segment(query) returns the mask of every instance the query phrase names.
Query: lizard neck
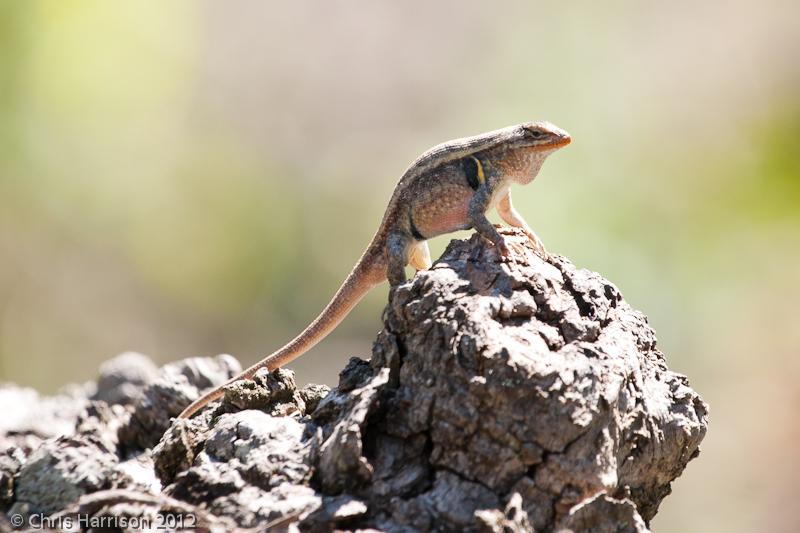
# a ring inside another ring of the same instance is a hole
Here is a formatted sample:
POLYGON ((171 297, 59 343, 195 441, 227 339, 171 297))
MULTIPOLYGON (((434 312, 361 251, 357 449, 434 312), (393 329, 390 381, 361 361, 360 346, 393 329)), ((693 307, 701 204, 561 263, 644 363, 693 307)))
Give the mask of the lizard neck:
POLYGON ((538 174, 545 160, 554 150, 532 150, 527 154, 525 155, 521 171, 514 178, 517 183, 523 184, 527 184, 534 180, 538 174))

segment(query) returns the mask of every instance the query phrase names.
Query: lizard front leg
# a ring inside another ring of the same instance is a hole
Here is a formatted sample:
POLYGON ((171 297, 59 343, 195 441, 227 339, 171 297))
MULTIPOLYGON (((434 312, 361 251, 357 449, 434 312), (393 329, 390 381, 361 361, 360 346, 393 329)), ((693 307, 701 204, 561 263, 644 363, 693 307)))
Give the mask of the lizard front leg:
POLYGON ((525 232, 532 244, 536 252, 546 259, 548 255, 541 240, 529 226, 520 214, 514 208, 511 199, 510 191, 499 201, 496 208, 501 218, 507 223, 512 226, 520 228, 525 232))
POLYGON ((468 221, 471 227, 475 229, 480 235, 487 239, 495 245, 503 256, 509 255, 509 250, 503 238, 491 222, 486 218, 486 212, 490 205, 492 193, 486 183, 476 190, 470 202, 468 209, 468 221))

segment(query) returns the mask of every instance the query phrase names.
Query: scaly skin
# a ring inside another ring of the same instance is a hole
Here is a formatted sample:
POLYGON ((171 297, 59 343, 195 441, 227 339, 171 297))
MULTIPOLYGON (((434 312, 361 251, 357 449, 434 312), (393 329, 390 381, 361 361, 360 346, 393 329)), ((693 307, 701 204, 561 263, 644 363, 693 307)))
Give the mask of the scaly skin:
POLYGON ((489 240, 505 255, 508 251, 504 240, 485 216, 495 206, 503 221, 523 229, 539 253, 546 257, 546 252, 540 240, 512 205, 509 187, 512 183, 527 184, 536 177, 546 157, 572 141, 568 133, 547 122, 532 122, 447 142, 430 149, 416 160, 406 171, 396 187, 378 230, 365 251, 333 298, 316 319, 289 343, 221 386, 205 394, 186 408, 178 417, 187 419, 206 405, 222 396, 224 386, 242 379, 251 379, 260 368, 277 369, 303 354, 324 338, 342 321, 369 290, 387 279, 393 288, 406 281, 405 268, 409 263, 418 270, 431 267, 431 259, 426 240, 445 233, 472 228, 489 240))

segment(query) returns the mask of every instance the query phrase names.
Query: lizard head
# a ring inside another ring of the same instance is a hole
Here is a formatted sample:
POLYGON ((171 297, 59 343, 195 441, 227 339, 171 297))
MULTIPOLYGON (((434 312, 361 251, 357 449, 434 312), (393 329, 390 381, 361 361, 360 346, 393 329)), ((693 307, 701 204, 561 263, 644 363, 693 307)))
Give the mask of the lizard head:
POLYGON ((564 130, 548 122, 528 122, 520 125, 518 136, 520 145, 533 148, 539 150, 546 150, 553 151, 566 145, 571 142, 571 136, 564 130))
POLYGON ((508 136, 504 142, 491 151, 495 157, 492 158, 493 165, 505 175, 514 181, 523 184, 528 183, 536 177, 546 157, 571 142, 571 137, 567 132, 548 122, 527 122, 511 128, 508 136))

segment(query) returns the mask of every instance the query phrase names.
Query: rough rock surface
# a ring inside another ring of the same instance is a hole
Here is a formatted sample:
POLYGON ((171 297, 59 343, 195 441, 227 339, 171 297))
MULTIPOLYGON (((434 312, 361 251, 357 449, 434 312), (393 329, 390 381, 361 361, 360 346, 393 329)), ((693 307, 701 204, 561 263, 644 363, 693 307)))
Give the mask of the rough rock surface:
POLYGON ((0 506, 9 521, 17 515, 114 517, 216 531, 240 529, 287 531, 375 530, 392 531, 645 531, 671 484, 695 455, 706 430, 707 407, 682 376, 668 370, 646 317, 626 304, 615 286, 594 272, 578 269, 559 256, 545 262, 534 254, 521 233, 504 229, 513 252, 505 259, 478 237, 453 243, 433 268, 392 291, 370 363, 353 357, 342 373, 337 389, 314 385, 299 390, 290 371, 261 372, 251 381, 229 385, 224 398, 189 421, 170 420, 204 389, 224 381, 240 369, 233 358, 190 359, 157 369, 132 353, 104 365, 98 383, 75 387, 56 399, 41 399, 32 391, 9 386, 0 389, 5 405, 19 405, 18 414, 0 425, 0 506))

